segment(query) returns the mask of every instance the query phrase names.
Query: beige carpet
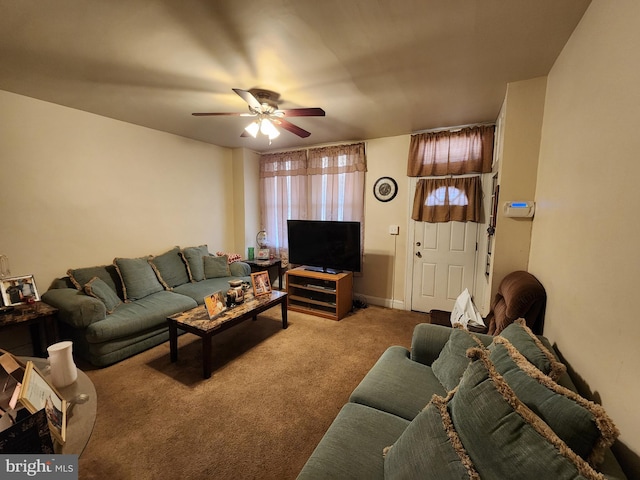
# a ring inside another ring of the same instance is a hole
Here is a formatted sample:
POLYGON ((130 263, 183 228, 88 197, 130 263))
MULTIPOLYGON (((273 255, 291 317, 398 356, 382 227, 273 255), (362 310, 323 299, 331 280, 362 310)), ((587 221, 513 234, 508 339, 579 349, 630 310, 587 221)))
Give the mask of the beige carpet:
POLYGON ((268 311, 255 322, 248 321, 215 337, 213 343, 213 376, 205 381, 202 377, 201 341, 189 333, 179 337, 179 358, 176 364, 170 363, 168 342, 107 368, 86 370, 98 393, 97 418, 93 434, 79 462, 79 478, 87 479, 294 479, 352 391, 389 345, 409 346, 414 325, 429 321, 428 315, 372 306, 358 311, 338 322, 289 311, 289 328, 282 331, 279 308, 268 311))

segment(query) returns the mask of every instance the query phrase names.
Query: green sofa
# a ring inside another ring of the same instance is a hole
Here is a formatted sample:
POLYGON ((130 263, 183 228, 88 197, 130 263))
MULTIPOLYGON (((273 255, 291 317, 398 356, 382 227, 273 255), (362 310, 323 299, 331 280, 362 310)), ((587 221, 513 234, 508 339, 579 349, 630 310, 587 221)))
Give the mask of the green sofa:
POLYGON ((110 365, 168 340, 167 317, 204 304, 204 297, 217 291, 229 289, 229 280, 236 279, 250 281, 251 266, 243 262, 236 261, 229 264, 227 255, 216 256, 210 254, 206 245, 185 248, 175 247, 160 255, 135 258, 116 258, 111 265, 72 269, 67 272, 67 276, 54 281, 50 289, 41 296, 43 301, 57 308, 61 336, 72 340, 74 344, 74 353, 100 367, 110 365))
POLYGON ((626 478, 610 448, 619 432, 601 407, 579 396, 573 383, 545 338, 535 336, 522 321, 517 321, 496 337, 430 324, 419 324, 414 331, 411 350, 396 346, 389 347, 353 392, 348 403, 342 408, 299 474, 298 480, 335 479, 499 479, 516 478, 520 480, 602 478, 621 480, 626 478))

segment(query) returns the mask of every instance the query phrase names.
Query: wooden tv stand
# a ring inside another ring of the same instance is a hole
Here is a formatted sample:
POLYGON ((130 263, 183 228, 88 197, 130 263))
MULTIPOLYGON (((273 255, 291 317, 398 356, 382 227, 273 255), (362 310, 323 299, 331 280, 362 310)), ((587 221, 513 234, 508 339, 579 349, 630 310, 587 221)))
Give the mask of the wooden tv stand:
POLYGON ((352 310, 352 298, 353 276, 352 272, 338 273, 334 274, 308 270, 304 267, 299 267, 286 272, 287 281, 288 305, 289 310, 305 313, 335 320, 340 320, 352 310))

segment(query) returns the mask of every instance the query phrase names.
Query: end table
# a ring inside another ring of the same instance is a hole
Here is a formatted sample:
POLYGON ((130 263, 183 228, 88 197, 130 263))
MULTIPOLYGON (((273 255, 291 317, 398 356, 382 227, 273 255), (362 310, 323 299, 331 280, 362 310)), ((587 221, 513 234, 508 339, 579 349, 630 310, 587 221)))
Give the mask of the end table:
POLYGON ((284 290, 283 279, 283 273, 282 262, 280 258, 273 258, 275 259, 261 260, 257 259, 251 260, 243 259, 241 261, 250 265, 252 273, 262 271, 268 271, 269 273, 270 280, 273 284, 272 277, 273 279, 277 273, 279 284, 279 290, 284 290))
POLYGON ((41 301, 38 301, 32 304, 26 304, 16 305, 13 311, 6 313, 0 315, 0 330, 11 328, 20 325, 29 325, 34 356, 39 357, 46 357, 46 351, 43 347, 42 343, 41 330, 44 329, 46 344, 50 345, 58 342, 58 334, 56 320, 57 309, 41 301))

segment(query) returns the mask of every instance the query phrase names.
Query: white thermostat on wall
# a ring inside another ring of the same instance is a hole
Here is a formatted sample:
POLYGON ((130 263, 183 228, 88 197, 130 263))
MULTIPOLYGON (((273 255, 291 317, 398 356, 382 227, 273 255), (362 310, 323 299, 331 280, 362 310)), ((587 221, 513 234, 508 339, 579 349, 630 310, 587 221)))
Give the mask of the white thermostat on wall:
POLYGON ((534 216, 535 208, 535 203, 531 201, 509 201, 504 203, 504 215, 507 217, 511 217, 530 218, 534 216))

